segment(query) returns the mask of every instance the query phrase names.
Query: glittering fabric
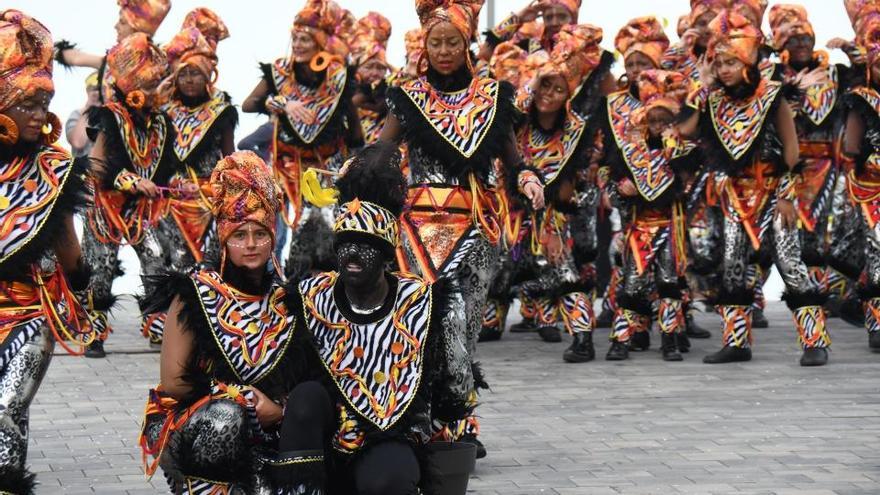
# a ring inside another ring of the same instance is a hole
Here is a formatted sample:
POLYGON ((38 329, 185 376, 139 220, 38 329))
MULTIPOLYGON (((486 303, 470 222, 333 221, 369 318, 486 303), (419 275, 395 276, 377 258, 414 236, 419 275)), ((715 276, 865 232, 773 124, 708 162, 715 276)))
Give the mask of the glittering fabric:
POLYGON ((38 21, 17 10, 9 9, 0 13, 0 111, 4 110, 42 90, 51 93, 55 91, 52 79, 53 57, 54 50, 51 35, 47 28, 38 21))
POLYGON ((268 166, 252 151, 239 151, 222 159, 217 165, 211 176, 211 186, 213 193, 213 212, 217 219, 219 237, 222 245, 237 228, 248 222, 255 222, 275 234, 275 218, 281 204, 281 191, 274 181, 268 166))

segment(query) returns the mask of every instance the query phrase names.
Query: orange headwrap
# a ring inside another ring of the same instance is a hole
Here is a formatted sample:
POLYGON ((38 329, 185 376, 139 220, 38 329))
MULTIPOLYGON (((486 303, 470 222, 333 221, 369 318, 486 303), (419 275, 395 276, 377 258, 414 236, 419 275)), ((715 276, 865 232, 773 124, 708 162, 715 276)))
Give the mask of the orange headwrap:
POLYGON ((170 9, 170 0, 117 0, 120 10, 120 19, 129 26, 136 32, 144 33, 153 36, 170 9))
POLYGON ((282 193, 275 181, 271 170, 261 158, 252 151, 238 151, 219 160, 211 175, 210 181, 212 192, 212 212, 217 219, 218 235, 222 246, 232 233, 247 222, 255 222, 270 231, 274 236, 276 224, 276 216, 282 204, 282 193))
POLYGON ((343 9, 335 2, 331 0, 308 0, 306 4, 296 17, 291 31, 303 31, 308 33, 315 41, 319 49, 340 57, 348 56, 349 49, 347 36, 352 33, 356 20, 348 10, 343 9))
POLYGON ((550 0, 545 3, 552 5, 558 5, 564 7, 572 16, 572 24, 576 24, 578 19, 579 12, 582 2, 581 0, 550 0))
POLYGON ((644 114, 655 108, 664 108, 674 115, 678 115, 689 92, 689 78, 681 73, 661 70, 648 70, 641 73, 637 82, 639 97, 643 105, 644 114))
POLYGON ((663 30, 661 23, 654 16, 645 16, 630 20, 618 33, 615 39, 615 48, 625 59, 635 52, 642 53, 651 59, 655 66, 659 68, 662 57, 669 45, 669 40, 663 30))
POLYGON ((864 19, 859 19, 859 25, 860 29, 856 34, 856 42, 858 47, 866 54, 868 66, 873 66, 880 57, 880 15, 872 15, 868 18, 864 19))
POLYGON ((423 60, 422 56, 424 52, 425 34, 424 29, 418 28, 407 31, 404 36, 405 48, 405 53, 407 70, 417 73, 421 72, 421 68, 416 66, 423 60))
POLYGON ((777 4, 772 7, 769 13, 769 20, 773 38, 773 45, 776 50, 783 50, 787 41, 794 36, 805 35, 815 38, 813 29, 808 19, 806 10, 802 5, 782 4, 777 4))
POLYGON ((495 49, 490 59, 489 64, 494 78, 500 80, 509 82, 515 87, 520 86, 521 82, 526 80, 526 75, 523 67, 529 54, 513 42, 508 41, 499 44, 495 49))
POLYGON ((164 48, 173 77, 183 67, 189 65, 195 67, 210 80, 216 74, 217 58, 212 46, 203 34, 197 28, 191 27, 179 31, 164 48))
POLYGON ((367 15, 357 21, 351 43, 352 61, 359 66, 370 60, 377 60, 387 67, 386 52, 387 42, 391 33, 391 23, 387 18, 376 12, 369 12, 367 15))
MULTIPOLYGON (((141 94, 137 98, 142 98, 154 92, 168 73, 168 63, 164 52, 152 42, 149 36, 144 33, 135 33, 125 38, 111 49, 107 55, 107 66, 116 86, 127 98, 137 91, 141 94)), ((128 101, 129 105, 139 106, 135 101, 128 101)))
POLYGON ((227 27, 220 17, 213 11, 204 7, 199 7, 189 12, 184 19, 181 29, 194 28, 198 29, 215 50, 218 43, 223 40, 229 37, 229 32, 227 27))
POLYGON ((727 6, 730 0, 690 0, 691 7, 691 11, 689 15, 689 24, 692 25, 701 17, 708 13, 712 14, 713 17, 727 6))
POLYGON ((0 16, 0 111, 3 111, 42 90, 53 93, 54 87, 52 79, 53 59, 53 44, 50 32, 43 24, 17 10, 4 10, 0 16))
POLYGON ((562 76, 566 81, 569 91, 569 95, 573 95, 577 88, 595 68, 600 63, 602 52, 600 45, 603 38, 603 32, 601 28, 589 24, 565 25, 555 37, 556 42, 547 62, 538 69, 537 77, 541 78, 553 75, 562 76))
POLYGON ((747 65, 753 65, 757 63, 759 49, 763 41, 763 34, 744 17, 732 11, 724 10, 709 25, 711 36, 708 46, 707 53, 709 60, 713 60, 720 53, 729 53, 747 65))
POLYGON ((472 41, 476 32, 478 17, 483 4, 484 0, 416 0, 416 10, 426 37, 436 25, 443 22, 449 22, 459 31, 466 42, 472 41))
POLYGON ((768 0, 732 0, 729 8, 738 13, 747 19, 751 17, 757 21, 756 26, 760 31, 764 15, 768 5, 768 0))

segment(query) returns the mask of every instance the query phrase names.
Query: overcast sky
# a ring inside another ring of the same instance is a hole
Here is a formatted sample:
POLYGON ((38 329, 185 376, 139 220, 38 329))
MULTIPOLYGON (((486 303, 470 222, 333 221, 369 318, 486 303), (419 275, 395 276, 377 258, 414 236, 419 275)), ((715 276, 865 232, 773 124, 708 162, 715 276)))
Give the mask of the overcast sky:
MULTIPOLYGON (((289 46, 289 30, 294 16, 305 0, 282 1, 278 0, 172 0, 172 9, 155 36, 161 45, 175 34, 187 12, 196 7, 208 6, 224 18, 232 36, 219 44, 218 53, 220 61, 218 87, 230 93, 235 103, 240 105, 259 80, 258 62, 271 61, 286 54, 289 46)), ((115 42, 114 24, 118 15, 118 8, 114 0, 61 1, 57 0, 26 0, 16 7, 37 18, 49 28, 56 40, 63 38, 78 44, 81 49, 102 54, 115 42)), ((654 15, 668 21, 667 32, 672 40, 676 39, 675 29, 677 18, 689 10, 689 0, 583 0, 579 21, 599 25, 604 31, 604 47, 613 51, 613 39, 618 29, 630 18, 645 15, 654 15)), ((392 21, 393 30, 388 49, 389 62, 401 66, 404 58, 403 33, 419 25, 412 0, 337 0, 359 17, 371 10, 378 10, 392 21)), ((852 38, 852 31, 841 0, 804 0, 799 3, 807 7, 817 36, 819 46, 824 46, 826 40, 836 36, 852 38)), ((65 121, 70 112, 85 102, 83 82, 90 70, 84 69, 68 71, 56 66, 55 77, 56 93, 51 109, 65 121)), ((113 285, 116 293, 131 293, 137 291, 139 286, 137 261, 129 247, 123 249, 122 258, 127 273, 113 285)), ((244 114, 235 135, 238 140, 266 120, 264 116, 244 114)), ((495 0, 495 21, 524 6, 528 1, 495 0)), ((778 299, 783 287, 775 272, 766 289, 768 298, 778 299)), ((483 7, 480 30, 486 29, 489 5, 483 7)), ((839 62, 843 57, 838 53, 832 53, 832 59, 839 62)), ((770 32, 766 22, 763 30, 770 32)), ((771 4, 784 3, 772 0, 771 4)))

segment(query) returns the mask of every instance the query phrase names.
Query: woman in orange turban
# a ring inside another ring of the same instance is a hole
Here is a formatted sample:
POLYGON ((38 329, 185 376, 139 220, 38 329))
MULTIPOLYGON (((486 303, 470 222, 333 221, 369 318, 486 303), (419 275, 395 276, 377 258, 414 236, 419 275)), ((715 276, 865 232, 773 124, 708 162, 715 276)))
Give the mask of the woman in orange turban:
MULTIPOLYGON (((282 194, 268 166, 252 151, 238 151, 219 160, 210 177, 211 209, 216 219, 221 252, 219 263, 215 260, 187 274, 171 271, 153 278, 145 301, 147 312, 168 312, 160 358, 160 384, 149 393, 140 441, 146 474, 151 475, 161 466, 173 492, 190 495, 206 493, 250 493, 255 479, 265 485, 275 470, 297 468, 315 478, 323 478, 323 458, 316 456, 293 459, 278 453, 280 429, 286 413, 297 411, 291 394, 303 374, 308 373, 305 357, 307 329, 302 326, 303 309, 294 294, 296 287, 285 284, 272 257, 277 217, 282 206, 282 194), (253 462, 258 452, 264 462, 253 462)), ((309 493, 280 486, 272 493, 309 493)))
MULTIPOLYGON (((455 285, 456 317, 448 335, 448 366, 453 372, 453 386, 460 400, 475 402, 474 352, 488 290, 495 271, 506 214, 495 206, 497 181, 493 173, 493 160, 501 158, 505 176, 511 185, 511 195, 522 193, 536 209, 543 207, 543 186, 537 175, 524 169, 513 140, 513 89, 509 84, 473 75, 474 58, 469 48, 474 38, 482 0, 416 0, 416 10, 425 34, 420 77, 388 90, 389 113, 379 141, 407 145, 410 170, 409 212, 403 218, 403 245, 399 259, 405 269, 411 270, 432 281, 443 278, 455 285)), ((454 426, 447 431, 450 437, 460 438, 463 432, 454 426)), ((475 432, 468 432, 469 439, 475 439, 475 432)))
POLYGON ((352 44, 352 60, 356 66, 357 91, 353 99, 357 106, 366 145, 377 141, 387 114, 387 107, 385 103, 386 77, 390 69, 386 56, 387 42, 391 33, 391 22, 386 18, 377 12, 371 12, 358 21, 352 44))
MULTIPOLYGON (((92 109, 89 115, 90 137, 95 143, 89 156, 96 169, 94 176, 95 201, 88 213, 88 227, 84 232, 83 243, 86 257, 94 271, 89 302, 95 320, 106 326, 106 313, 113 281, 118 275, 118 249, 125 242, 133 247, 141 263, 141 274, 145 279, 164 267, 165 252, 157 235, 157 227, 164 211, 162 197, 171 177, 181 169, 172 149, 176 134, 167 116, 159 110, 158 88, 169 72, 164 52, 144 33, 136 33, 125 38, 107 53, 107 70, 113 81, 114 99, 92 109)), ((144 336, 156 345, 161 341, 161 325, 154 316, 144 319, 144 336)), ((109 334, 109 327, 89 351, 93 357, 103 357, 103 343, 109 334)))
POLYGON ((552 50, 555 44, 555 36, 564 26, 578 23, 579 10, 581 6, 581 0, 533 0, 517 13, 513 13, 503 20, 495 27, 485 33, 488 46, 493 50, 500 43, 506 41, 513 41, 530 54, 542 50, 548 53, 552 50), (541 22, 537 23, 539 17, 541 22))
POLYGON ((83 261, 74 226, 74 211, 84 203, 85 188, 82 179, 87 169, 87 161, 72 159, 69 153, 55 144, 61 132, 61 122, 48 110, 54 91, 52 76, 52 36, 42 23, 17 10, 1 10, 0 15, 0 122, 0 168, 3 178, 0 182, 0 285, 0 473, 0 494, 33 495, 34 475, 27 470, 29 408, 50 363, 56 342, 70 353, 79 355, 94 337, 94 330, 72 290, 85 290, 89 282, 88 267, 83 261))
POLYGON ((797 135, 791 106, 782 98, 781 84, 761 77, 758 66, 762 35, 747 19, 734 12, 724 10, 710 25, 713 35, 708 47, 708 55, 712 70, 702 82, 701 88, 690 96, 688 101, 692 114, 679 127, 683 135, 696 137, 701 129, 707 156, 706 162, 715 172, 714 188, 723 212, 724 249, 722 255, 722 280, 717 307, 723 321, 723 349, 705 357, 705 363, 724 363, 751 360, 753 288, 748 287, 747 268, 751 256, 769 242, 776 254, 776 265, 786 285, 786 301, 793 314, 803 347, 801 364, 805 366, 821 365, 827 363, 827 348, 830 343, 825 326, 824 302, 827 296, 812 282, 801 256, 801 239, 797 228, 798 218, 793 202, 796 196, 796 174, 793 170, 800 160, 797 135))
POLYGON ((332 216, 327 206, 317 206, 303 201, 302 176, 310 167, 330 172, 318 178, 326 187, 331 185, 330 176, 339 170, 352 149, 364 145, 363 135, 356 107, 352 102, 355 86, 354 77, 346 63, 349 47, 337 29, 339 21, 349 19, 350 14, 331 0, 310 0, 296 16, 291 31, 291 54, 270 64, 260 64, 264 76, 241 106, 246 113, 264 113, 270 115, 275 124, 272 166, 285 194, 285 207, 281 216, 287 227, 279 239, 282 245, 287 233, 292 234, 286 269, 291 276, 299 277, 332 265, 332 216))

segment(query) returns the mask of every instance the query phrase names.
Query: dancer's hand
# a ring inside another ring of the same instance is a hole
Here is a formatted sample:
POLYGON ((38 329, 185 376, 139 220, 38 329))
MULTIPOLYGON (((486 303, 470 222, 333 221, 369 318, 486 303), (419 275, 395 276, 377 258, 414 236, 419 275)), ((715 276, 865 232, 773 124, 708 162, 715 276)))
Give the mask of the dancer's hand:
POLYGON ((698 68, 700 80, 704 86, 711 87, 714 85, 716 77, 713 65, 705 54, 698 59, 698 68))
POLYGON ((526 23, 530 22, 535 21, 545 7, 545 3, 540 1, 535 0, 531 2, 524 8, 516 14, 518 19, 522 23, 526 23))
POLYGON ((259 423, 264 429, 278 424, 283 418, 283 411, 282 407, 256 388, 251 388, 255 398, 254 407, 259 423))
POLYGON ((543 186, 536 182, 528 182, 523 187, 523 191, 525 195, 531 202, 532 208, 536 210, 543 209, 545 205, 544 190, 543 186))
POLYGON ((788 229, 793 229, 797 227, 797 212, 792 201, 785 199, 779 199, 777 202, 777 214, 781 222, 783 228, 788 229))
POLYGON ((314 123, 315 118, 315 113, 309 109, 301 102, 293 100, 289 100, 285 106, 285 112, 291 119, 308 124, 314 123))
POLYGON ((148 179, 143 178, 138 180, 135 186, 136 191, 140 194, 149 198, 152 199, 158 198, 160 196, 160 192, 158 188, 155 183, 148 179))
POLYGON ((637 195, 638 191, 633 182, 629 178, 625 178, 618 182, 618 190, 621 195, 627 197, 631 197, 637 195))

